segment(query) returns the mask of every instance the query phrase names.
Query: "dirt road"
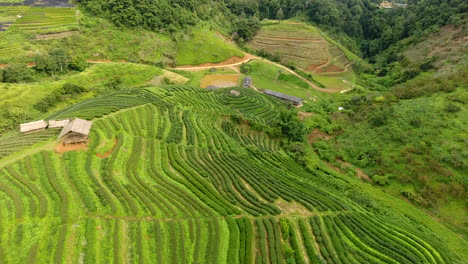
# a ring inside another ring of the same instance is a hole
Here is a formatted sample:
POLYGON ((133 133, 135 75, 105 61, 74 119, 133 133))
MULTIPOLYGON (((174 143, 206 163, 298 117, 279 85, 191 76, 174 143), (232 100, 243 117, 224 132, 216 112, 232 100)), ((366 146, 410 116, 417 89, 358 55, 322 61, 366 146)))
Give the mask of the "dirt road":
POLYGON ((319 87, 310 81, 289 68, 285 66, 275 62, 247 53, 243 58, 241 58, 233 63, 226 63, 228 60, 224 62, 216 63, 212 63, 208 65, 204 64, 197 66, 180 66, 173 69, 179 70, 192 71, 196 71, 205 70, 213 68, 223 68, 239 66, 244 63, 254 60, 259 60, 264 61, 279 67, 301 79, 305 81, 308 85, 316 90, 327 93, 333 93, 340 92, 340 89, 326 89, 319 87))

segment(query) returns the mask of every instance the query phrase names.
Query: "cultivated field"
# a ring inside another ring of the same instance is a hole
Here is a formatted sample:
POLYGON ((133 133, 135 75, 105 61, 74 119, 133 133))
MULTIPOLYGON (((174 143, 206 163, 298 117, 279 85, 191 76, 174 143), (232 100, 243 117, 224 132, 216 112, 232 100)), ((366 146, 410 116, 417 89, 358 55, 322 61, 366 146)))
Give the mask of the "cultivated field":
POLYGON ((25 13, 21 14, 22 17, 18 18, 14 24, 10 28, 10 30, 15 29, 29 32, 34 33, 46 33, 76 30, 78 29, 78 24, 76 18, 76 9, 72 8, 64 8, 42 7, 30 7, 25 13))
POLYGON ((311 73, 314 77, 320 75, 327 83, 327 88, 339 90, 343 90, 351 88, 350 83, 354 83, 354 74, 350 62, 342 50, 328 41, 317 28, 305 24, 287 21, 280 23, 270 21, 262 22, 262 27, 254 38, 248 45, 251 48, 258 51, 265 51, 273 55, 279 55, 282 63, 288 65, 293 65, 304 71, 311 73), (335 82, 328 80, 330 76, 340 80, 335 82))
POLYGON ((279 137, 270 136, 258 128, 274 126, 285 106, 279 101, 248 89, 239 89, 240 96, 229 95, 230 88, 213 92, 187 86, 170 86, 121 92, 88 100, 53 114, 49 118, 79 117, 94 120, 87 151, 75 151, 57 154, 48 145, 22 150, 22 156, 7 156, 0 159, 0 263, 239 263, 451 263, 454 256, 441 239, 430 233, 414 220, 368 199, 365 189, 356 193, 352 184, 320 162, 307 169, 285 153, 279 137))
POLYGON ((238 74, 206 74, 202 79, 200 85, 201 88, 206 88, 212 86, 220 88, 229 87, 237 87, 239 82, 239 79, 240 75, 238 74))

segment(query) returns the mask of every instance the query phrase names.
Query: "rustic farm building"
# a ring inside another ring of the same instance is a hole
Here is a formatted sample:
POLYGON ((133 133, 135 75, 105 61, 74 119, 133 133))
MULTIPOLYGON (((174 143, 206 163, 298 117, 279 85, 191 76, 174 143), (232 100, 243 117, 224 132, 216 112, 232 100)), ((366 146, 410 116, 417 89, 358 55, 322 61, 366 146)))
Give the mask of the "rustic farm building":
POLYGON ((64 127, 71 121, 68 119, 64 119, 66 120, 49 120, 48 123, 48 127, 51 128, 57 128, 64 127))
POLYGON ((281 99, 287 101, 292 102, 294 105, 299 106, 303 104, 303 99, 301 98, 290 95, 285 94, 278 92, 266 89, 264 89, 263 92, 268 95, 281 99))
POLYGON ((93 122, 77 118, 68 123, 63 129, 60 134, 58 138, 64 138, 63 141, 64 144, 71 144, 78 143, 87 142, 92 123, 93 122))
POLYGON ((20 132, 24 133, 27 132, 37 131, 43 129, 45 129, 47 126, 47 122, 43 121, 45 120, 39 120, 41 121, 36 121, 28 123, 20 124, 20 132))
POLYGON ((243 80, 243 87, 246 88, 250 88, 252 85, 252 78, 250 76, 246 76, 243 80))

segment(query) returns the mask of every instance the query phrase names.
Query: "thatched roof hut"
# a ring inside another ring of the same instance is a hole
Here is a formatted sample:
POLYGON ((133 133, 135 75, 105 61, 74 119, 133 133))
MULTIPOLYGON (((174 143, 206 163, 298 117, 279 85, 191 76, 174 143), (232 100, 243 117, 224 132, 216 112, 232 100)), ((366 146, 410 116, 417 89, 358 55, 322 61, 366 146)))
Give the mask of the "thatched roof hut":
POLYGON ((20 132, 24 133, 26 132, 30 132, 39 130, 44 129, 47 127, 47 122, 46 122, 43 120, 38 120, 40 121, 35 121, 33 122, 20 124, 20 132))
POLYGON ((60 138, 64 138, 63 143, 65 144, 69 144, 85 142, 87 141, 92 124, 92 122, 90 121, 85 120, 77 118, 68 123, 63 129, 58 137, 60 140, 60 138))
POLYGON ((264 93, 275 97, 280 99, 292 102, 294 105, 298 106, 303 104, 303 99, 295 96, 289 95, 274 91, 266 89, 263 90, 264 93))

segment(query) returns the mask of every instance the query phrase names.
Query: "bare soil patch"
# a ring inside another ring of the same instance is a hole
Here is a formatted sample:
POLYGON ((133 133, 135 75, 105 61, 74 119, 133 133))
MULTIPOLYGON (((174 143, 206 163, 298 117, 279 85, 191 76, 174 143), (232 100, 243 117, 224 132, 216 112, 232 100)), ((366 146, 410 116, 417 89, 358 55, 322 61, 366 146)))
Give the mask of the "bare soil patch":
POLYGON ((59 153, 65 153, 65 152, 81 150, 85 150, 87 149, 87 145, 86 143, 68 144, 64 145, 62 141, 61 143, 59 143, 55 149, 56 152, 59 153))
MULTIPOLYGON (((371 178, 366 174, 359 168, 357 168, 355 169, 356 173, 356 177, 362 180, 365 180, 369 182, 372 182, 371 178)), ((344 161, 340 159, 337 159, 337 161, 341 164, 346 167, 352 167, 353 165, 344 161)))
POLYGON ((96 153, 97 156, 102 159, 106 158, 112 154, 118 142, 117 138, 114 139, 114 144, 111 150, 110 150, 103 154, 99 153, 96 153))
POLYGON ((335 65, 329 65, 329 66, 321 68, 318 71, 318 73, 328 73, 343 72, 343 69, 342 69, 335 65))
POLYGON ((310 144, 314 143, 317 139, 323 139, 328 140, 333 137, 332 136, 324 132, 321 132, 318 128, 314 128, 312 132, 309 134, 307 138, 309 143, 310 144))
POLYGON ((283 214, 290 214, 307 215, 311 215, 311 212, 306 208, 302 205, 296 202, 288 202, 281 199, 280 199, 275 202, 275 204, 276 206, 281 209, 283 214))
POLYGON ((240 75, 238 74, 207 74, 209 75, 205 75, 201 81, 200 86, 202 88, 206 88, 210 86, 214 86, 219 88, 228 87, 234 87, 238 86, 238 82, 240 75))
POLYGON ((39 40, 45 40, 60 39, 69 37, 80 33, 77 31, 66 31, 64 32, 54 33, 42 34, 36 35, 36 39, 39 40))
POLYGON ((308 66, 305 70, 306 71, 313 71, 322 65, 316 65, 312 64, 308 66))
POLYGON ((298 114, 298 118, 302 121, 307 118, 315 115, 315 113, 312 113, 299 111, 298 114))

